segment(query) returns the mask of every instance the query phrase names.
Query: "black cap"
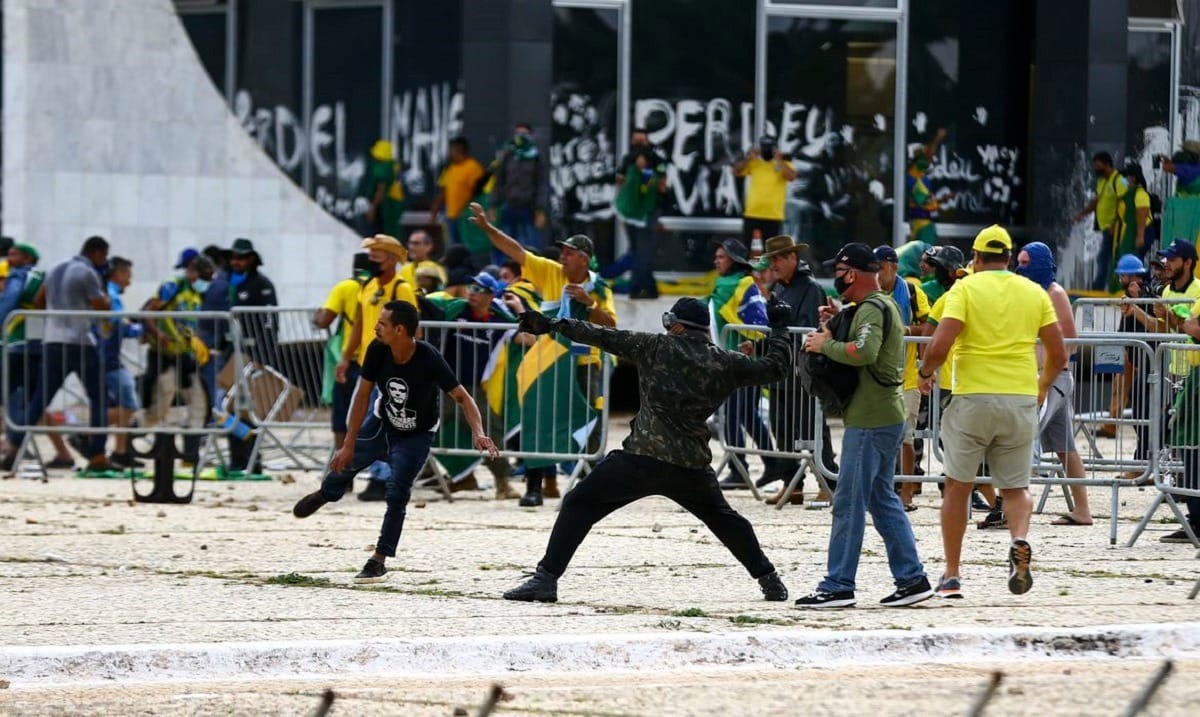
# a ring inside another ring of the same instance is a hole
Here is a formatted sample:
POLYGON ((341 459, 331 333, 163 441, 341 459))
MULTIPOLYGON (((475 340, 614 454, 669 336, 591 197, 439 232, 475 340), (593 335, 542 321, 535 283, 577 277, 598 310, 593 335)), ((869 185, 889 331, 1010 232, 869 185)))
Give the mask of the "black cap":
POLYGON ((592 240, 588 237, 582 234, 578 234, 570 237, 565 240, 561 240, 556 242, 559 246, 568 247, 582 252, 589 256, 594 256, 594 246, 592 240))
POLYGON ((470 284, 474 276, 470 268, 463 266, 458 266, 449 270, 447 280, 445 284, 447 288, 458 285, 466 285, 470 284))
POLYGON ((1158 255, 1165 258, 1176 258, 1189 259, 1193 261, 1197 261, 1197 251, 1195 246, 1190 242, 1182 238, 1175 238, 1167 247, 1159 251, 1158 255))
POLYGON ((669 313, 673 317, 674 321, 689 328, 708 331, 710 326, 710 316, 708 308, 704 302, 691 297, 683 297, 676 301, 669 313))
POLYGON ((855 242, 844 245, 838 252, 835 258, 823 263, 824 267, 831 268, 840 263, 857 270, 869 272, 878 272, 880 268, 880 263, 871 247, 864 243, 855 242))
POLYGON ((740 241, 734 238, 727 238, 718 242, 718 246, 722 248, 734 263, 742 265, 746 267, 751 267, 752 265, 748 258, 749 254, 745 245, 740 241))

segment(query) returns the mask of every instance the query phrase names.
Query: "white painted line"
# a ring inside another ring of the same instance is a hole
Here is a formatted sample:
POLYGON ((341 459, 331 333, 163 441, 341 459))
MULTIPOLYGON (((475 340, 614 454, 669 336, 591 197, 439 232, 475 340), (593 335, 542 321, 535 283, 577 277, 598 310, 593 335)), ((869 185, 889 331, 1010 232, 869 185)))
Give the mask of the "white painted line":
POLYGON ((289 642, 166 644, 0 648, 0 678, 10 680, 13 688, 96 683, 310 678, 334 675, 386 675, 405 678, 498 675, 514 672, 559 673, 563 672, 662 671, 723 667, 793 669, 809 665, 821 666, 1054 659, 1149 658, 1200 659, 1200 623, 1163 624, 1058 628, 1004 628, 849 631, 751 631, 722 634, 697 633, 542 636, 506 636, 289 642))

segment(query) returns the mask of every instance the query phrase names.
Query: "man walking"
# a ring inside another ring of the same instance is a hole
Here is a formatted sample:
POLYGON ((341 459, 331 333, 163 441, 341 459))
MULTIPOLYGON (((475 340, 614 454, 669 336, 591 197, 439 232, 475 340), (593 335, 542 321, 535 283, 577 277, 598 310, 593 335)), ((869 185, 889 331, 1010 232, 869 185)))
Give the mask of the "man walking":
POLYGON ((632 270, 629 288, 631 299, 657 299, 658 290, 653 270, 657 252, 657 241, 655 236, 661 197, 667 190, 667 161, 652 147, 645 128, 635 128, 631 133, 630 150, 621 160, 615 177, 616 193, 613 205, 614 212, 625 226, 630 245, 629 259, 632 270))
POLYGON ((905 409, 902 392, 904 322, 894 302, 880 287, 878 279, 880 263, 869 246, 854 242, 843 247, 833 261, 836 291, 855 306, 848 341, 836 341, 827 325, 805 336, 804 350, 858 368, 858 384, 844 414, 845 432, 842 449, 843 460, 833 501, 827 573, 814 592, 796 601, 797 606, 815 608, 853 607, 856 603, 855 580, 865 529, 865 515, 868 511, 883 540, 896 590, 880 602, 887 606, 908 606, 932 597, 933 592, 918 556, 914 535, 893 482, 905 424, 905 409))
POLYGON ((1022 595, 1032 587, 1032 548, 1027 540, 1032 504, 1028 489, 1038 420, 1038 408, 1067 362, 1066 348, 1050 298, 1039 286, 1008 271, 1013 244, 1008 232, 996 224, 981 231, 973 242, 973 274, 958 281, 946 295, 944 311, 919 370, 921 393, 930 394, 933 377, 953 344, 956 350, 952 376, 954 398, 942 419, 945 483, 941 520, 946 566, 937 593, 946 598, 961 598, 960 558, 975 475, 982 461, 986 460, 993 484, 1002 496, 1012 541, 1009 551, 1009 590, 1022 595), (1040 378, 1034 347, 1039 338, 1047 354, 1040 378))
POLYGON ((1093 171, 1096 177, 1096 194, 1084 209, 1073 217, 1073 223, 1077 223, 1091 213, 1095 213, 1094 228, 1102 233, 1102 244, 1096 260, 1096 271, 1091 288, 1095 290, 1107 291, 1114 257, 1121 204, 1128 189, 1128 184, 1122 175, 1115 170, 1112 156, 1107 152, 1099 152, 1092 157, 1093 171))
POLYGON ((790 371, 792 362, 787 326, 791 309, 777 301, 767 308, 772 334, 764 357, 755 359, 718 348, 709 341, 710 314, 704 304, 695 298, 682 298, 663 317, 665 336, 610 329, 569 318, 550 318, 536 312, 525 312, 520 319, 520 330, 537 335, 553 332, 580 343, 596 346, 638 366, 640 408, 621 450, 611 452, 564 498, 544 555, 531 579, 502 595, 507 600, 556 602, 558 580, 593 525, 617 509, 650 495, 666 496, 703 521, 758 582, 767 601, 786 601, 788 591, 760 546, 751 524, 726 503, 711 466, 706 419, 739 387, 777 381, 790 371))
POLYGON ((458 404, 472 432, 474 447, 494 459, 500 455, 492 440, 485 434, 477 405, 439 353, 428 343, 415 340, 419 322, 417 309, 409 302, 391 301, 383 305, 374 328, 376 338, 368 348, 354 394, 345 441, 332 458, 320 490, 302 497, 292 509, 296 518, 309 517, 327 503, 340 500, 358 472, 378 460, 387 459, 391 469, 386 490, 387 507, 374 553, 354 579, 357 583, 381 582, 386 575, 385 559, 395 556, 413 483, 427 459, 440 420, 439 389, 458 404), (376 384, 382 388, 368 416, 368 404, 376 384))

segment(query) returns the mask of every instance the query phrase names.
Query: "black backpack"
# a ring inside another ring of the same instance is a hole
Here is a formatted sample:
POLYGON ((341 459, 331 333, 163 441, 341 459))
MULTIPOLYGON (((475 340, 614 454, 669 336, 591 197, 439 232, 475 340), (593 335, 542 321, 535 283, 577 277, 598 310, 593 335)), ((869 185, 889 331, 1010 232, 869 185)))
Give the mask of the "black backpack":
MULTIPOLYGON (((822 354, 804 352, 799 361, 799 372, 802 389, 819 400, 825 416, 843 417, 848 406, 859 384, 858 367, 838 362, 822 354)), ((834 339, 843 342, 849 341, 851 329, 859 304, 842 310, 829 320, 827 325, 834 339)), ((891 309, 879 298, 871 298, 863 302, 875 305, 883 315, 884 342, 890 333, 891 309)), ((867 367, 868 373, 879 385, 889 387, 901 385, 902 381, 879 379, 872 367, 867 367)))

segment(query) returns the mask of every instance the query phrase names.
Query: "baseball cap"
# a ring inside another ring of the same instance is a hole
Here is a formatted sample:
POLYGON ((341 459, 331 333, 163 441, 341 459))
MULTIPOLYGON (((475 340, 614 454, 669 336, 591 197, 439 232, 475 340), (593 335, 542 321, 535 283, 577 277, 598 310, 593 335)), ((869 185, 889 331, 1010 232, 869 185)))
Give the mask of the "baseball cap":
POLYGON ((470 279, 470 284, 481 287, 490 293, 495 294, 499 294, 503 292, 504 284, 493 277, 487 272, 481 271, 470 279))
POLYGON ((17 242, 11 248, 21 252, 27 255, 33 259, 35 263, 40 261, 40 253, 32 244, 17 242))
POLYGON ((745 245, 740 241, 734 238, 727 238, 718 242, 718 246, 722 248, 734 263, 746 266, 751 266, 748 256, 748 251, 745 245))
POLYGON ((199 256, 199 252, 195 248, 189 247, 182 251, 174 268, 177 269, 185 268, 192 260, 199 256))
POLYGON ((683 297, 676 301, 671 310, 663 316, 664 326, 668 327, 674 323, 679 323, 689 328, 707 331, 710 325, 710 315, 706 304, 697 299, 690 297, 683 297))
POLYGON ((589 257, 594 255, 594 246, 592 240, 587 236, 580 234, 576 234, 565 239, 557 241, 556 244, 563 247, 569 247, 587 254, 589 257))
POLYGON ((1013 249, 1013 242, 1008 232, 1001 226, 995 224, 980 231, 973 243, 972 248, 974 252, 999 254, 1013 249))
POLYGON ((874 249, 874 255, 878 261, 883 262, 899 263, 899 257, 897 252, 892 246, 882 245, 874 249))
POLYGON ((1146 268, 1138 257, 1133 254, 1125 254, 1118 259, 1115 270, 1118 275, 1139 275, 1146 273, 1146 268))
POLYGON ((832 268, 840 263, 845 264, 856 270, 871 272, 879 272, 880 264, 873 250, 865 243, 853 242, 843 246, 837 253, 836 257, 823 263, 825 267, 832 268))
POLYGON ((1166 248, 1159 251, 1158 255, 1166 259, 1177 258, 1189 259, 1193 261, 1197 261, 1197 250, 1193 244, 1182 238, 1175 238, 1166 248))

